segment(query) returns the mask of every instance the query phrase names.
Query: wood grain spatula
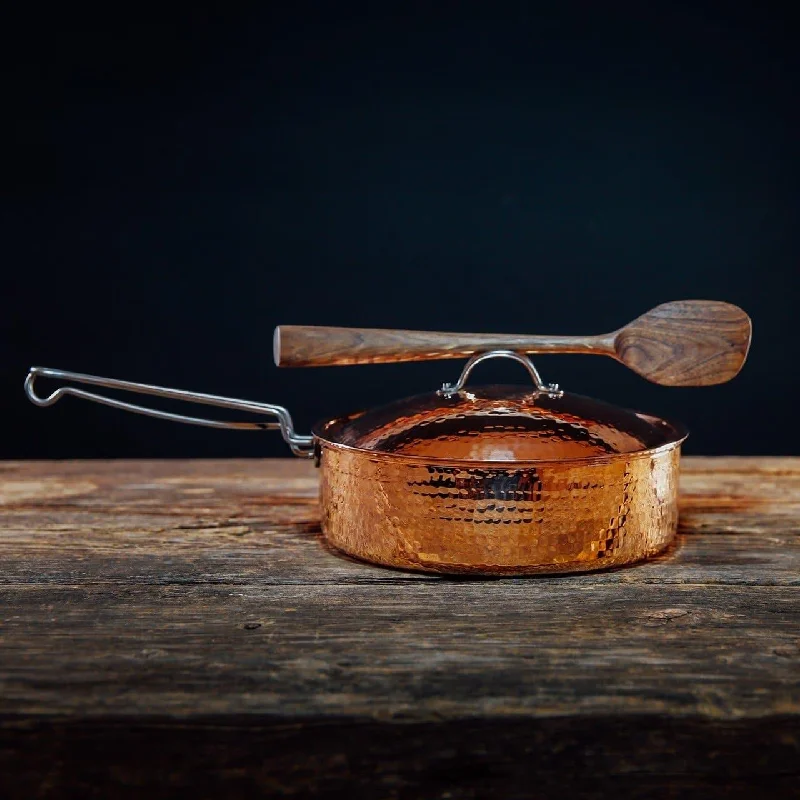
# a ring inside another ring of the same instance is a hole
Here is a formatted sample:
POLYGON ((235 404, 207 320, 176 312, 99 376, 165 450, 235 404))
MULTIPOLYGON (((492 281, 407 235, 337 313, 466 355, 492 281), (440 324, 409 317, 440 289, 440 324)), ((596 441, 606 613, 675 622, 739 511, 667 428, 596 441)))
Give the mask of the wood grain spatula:
POLYGON ((723 383, 733 378, 740 370, 747 356, 752 334, 752 320, 739 308, 726 302, 690 300, 661 304, 615 332, 594 336, 497 335, 311 326, 279 326, 274 331, 274 355, 277 366, 328 366, 460 358, 491 350, 511 350, 527 354, 550 353, 584 353, 611 356, 653 383, 676 386, 701 386, 723 383))

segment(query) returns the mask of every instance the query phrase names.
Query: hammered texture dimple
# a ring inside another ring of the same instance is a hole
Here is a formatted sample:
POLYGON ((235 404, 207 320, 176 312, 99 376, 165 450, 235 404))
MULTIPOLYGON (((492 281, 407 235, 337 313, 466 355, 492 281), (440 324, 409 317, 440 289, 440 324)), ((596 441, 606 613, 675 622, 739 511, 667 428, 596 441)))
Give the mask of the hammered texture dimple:
POLYGON ((604 464, 580 465, 549 463, 538 467, 512 468, 447 467, 408 462, 322 445, 322 501, 324 534, 333 545, 352 555, 386 565, 437 572, 494 574, 517 574, 590 570, 634 562, 662 551, 674 537, 677 521, 677 483, 679 446, 650 455, 641 455, 604 464))

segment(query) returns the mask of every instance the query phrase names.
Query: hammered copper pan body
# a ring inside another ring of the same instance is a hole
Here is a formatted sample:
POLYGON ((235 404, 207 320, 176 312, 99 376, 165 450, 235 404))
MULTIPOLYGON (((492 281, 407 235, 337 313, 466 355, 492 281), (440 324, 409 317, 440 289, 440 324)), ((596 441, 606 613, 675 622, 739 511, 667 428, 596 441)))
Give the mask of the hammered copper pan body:
POLYGON ((678 425, 574 395, 555 398, 514 387, 480 387, 480 394, 463 393, 454 398, 425 395, 359 415, 323 423, 314 430, 321 473, 322 530, 329 544, 352 556, 388 566, 441 573, 516 575, 520 574, 588 571, 632 563, 662 552, 674 538, 677 524, 677 489, 680 446, 686 434, 678 425))

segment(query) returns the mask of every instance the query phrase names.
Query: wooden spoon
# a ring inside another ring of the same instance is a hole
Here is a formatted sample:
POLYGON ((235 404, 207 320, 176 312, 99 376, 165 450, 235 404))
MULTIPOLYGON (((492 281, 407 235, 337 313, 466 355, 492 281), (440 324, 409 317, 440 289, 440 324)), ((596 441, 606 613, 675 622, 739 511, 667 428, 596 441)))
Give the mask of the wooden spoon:
POLYGON ((501 334, 495 335, 308 326, 278 326, 274 335, 274 355, 277 366, 328 366, 460 358, 491 350, 511 350, 522 353, 585 353, 611 356, 654 383, 677 386, 698 386, 718 384, 730 380, 740 371, 749 350, 752 328, 751 319, 740 308, 724 302, 691 300, 663 303, 615 332, 596 336, 546 336, 501 334))

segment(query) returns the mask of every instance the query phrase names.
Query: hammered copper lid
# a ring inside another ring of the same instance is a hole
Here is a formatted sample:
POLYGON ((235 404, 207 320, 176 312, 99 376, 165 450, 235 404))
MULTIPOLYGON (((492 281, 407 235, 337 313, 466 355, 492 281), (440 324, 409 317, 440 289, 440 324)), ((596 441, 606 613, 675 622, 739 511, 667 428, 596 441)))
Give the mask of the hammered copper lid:
POLYGON ((471 391, 462 391, 449 395, 440 392, 415 396, 355 415, 330 421, 315 428, 315 435, 331 444, 404 457, 483 462, 493 462, 591 459, 643 452, 678 443, 686 437, 686 431, 681 427, 663 420, 576 394, 535 391, 519 386, 481 386, 471 391))

